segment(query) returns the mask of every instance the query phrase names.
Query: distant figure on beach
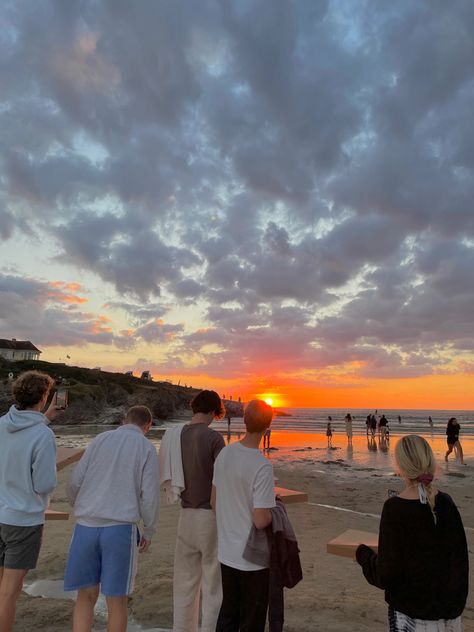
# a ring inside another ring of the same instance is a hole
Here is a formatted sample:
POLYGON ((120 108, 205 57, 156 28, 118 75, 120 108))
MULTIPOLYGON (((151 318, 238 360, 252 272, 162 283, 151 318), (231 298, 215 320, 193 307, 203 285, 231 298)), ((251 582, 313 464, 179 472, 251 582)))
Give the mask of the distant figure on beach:
POLYGON ((266 449, 270 449, 271 433, 271 428, 268 428, 265 432, 263 439, 264 445, 263 443, 263 448, 266 449))
POLYGON ((367 436, 369 436, 371 425, 371 414, 368 414, 366 418, 366 432, 367 436))
POLYGON ((127 602, 133 589, 137 565, 137 552, 145 553, 149 548, 157 524, 159 504, 159 477, 158 458, 155 447, 145 438, 152 425, 152 414, 146 406, 134 406, 128 410, 122 425, 117 429, 101 433, 91 442, 71 475, 67 489, 67 494, 77 520, 70 545, 64 581, 64 591, 78 591, 73 618, 73 632, 91 632, 93 623, 94 609, 100 591, 105 596, 108 613, 108 630, 116 632, 126 632, 128 615, 127 602), (137 524, 142 520, 144 527, 143 535, 139 534, 137 524))
POLYGON ((49 496, 56 486, 56 446, 54 434, 48 427, 58 412, 54 397, 47 411, 43 414, 50 392, 54 389, 54 381, 49 375, 36 371, 29 371, 20 375, 12 384, 14 403, 6 414, 0 418, 0 631, 11 632, 14 624, 17 600, 22 590, 24 579, 28 572, 36 567, 40 550, 45 513, 49 503, 49 496))
POLYGON ((178 524, 174 565, 173 588, 173 632, 198 632, 200 600, 202 612, 201 632, 214 632, 222 600, 221 573, 217 553, 217 531, 215 515, 211 508, 211 494, 215 460, 225 444, 222 435, 209 427, 214 419, 221 419, 226 412, 217 391, 203 390, 190 402, 193 413, 192 421, 183 427, 181 434, 181 451, 184 479, 184 489, 181 493, 181 507, 178 524))
POLYGON ((433 421, 431 416, 429 416, 428 421, 429 421, 429 425, 432 426, 433 426, 433 421))
POLYGON ((231 435, 231 417, 230 413, 227 413, 227 441, 228 445, 230 443, 231 435))
POLYGON ((384 414, 383 413, 379 421, 379 425, 381 437, 383 439, 387 438, 386 437, 388 421, 384 414))
POLYGON ((460 426, 455 417, 451 417, 448 422, 446 430, 447 440, 448 449, 445 455, 445 460, 447 463, 449 454, 454 450, 457 458, 461 460, 461 464, 464 464, 463 454, 463 450, 461 444, 459 440, 460 426))
POLYGON ((402 416, 398 415, 398 422, 400 425, 401 421, 401 417, 402 416))
POLYGON ((244 413, 246 433, 242 440, 225 447, 215 461, 213 484, 212 505, 216 512, 218 539, 218 558, 221 563, 223 594, 223 600, 215 632, 243 630, 254 632, 263 632, 265 628, 269 596, 270 571, 267 566, 248 561, 243 555, 253 525, 258 529, 265 529, 272 521, 271 509, 276 506, 273 470, 271 463, 260 454, 259 446, 266 429, 270 426, 273 414, 271 406, 260 400, 252 400, 247 406, 244 413))
POLYGON ((370 430, 372 437, 376 438, 375 437, 375 436, 377 428, 377 420, 375 415, 373 413, 370 418, 370 430))
POLYGON ((331 422, 329 421, 327 424, 326 433, 328 445, 328 447, 332 447, 332 438, 333 434, 331 422))
POLYGON ((345 416, 345 420, 346 434, 348 439, 348 443, 351 444, 352 442, 353 431, 352 426, 352 417, 350 413, 346 413, 348 414, 345 416))
POLYGON ((468 593, 468 552, 465 532, 459 512, 450 496, 433 488, 432 483, 436 468, 435 456, 426 440, 416 434, 401 437, 395 448, 395 459, 405 486, 401 493, 388 499, 384 505, 380 522, 378 553, 362 543, 356 550, 356 558, 370 584, 385 590, 385 599, 388 604, 388 632, 428 632, 432 631, 461 632, 463 628, 461 619, 468 593))

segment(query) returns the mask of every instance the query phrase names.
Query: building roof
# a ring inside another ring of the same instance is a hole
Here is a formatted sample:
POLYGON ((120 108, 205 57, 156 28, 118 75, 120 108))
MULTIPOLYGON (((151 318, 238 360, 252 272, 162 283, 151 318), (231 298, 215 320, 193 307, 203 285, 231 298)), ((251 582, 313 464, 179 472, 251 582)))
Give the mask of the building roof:
POLYGON ((13 339, 8 340, 6 339, 0 339, 0 349, 7 349, 24 350, 35 351, 41 353, 39 349, 29 341, 24 341, 13 339))

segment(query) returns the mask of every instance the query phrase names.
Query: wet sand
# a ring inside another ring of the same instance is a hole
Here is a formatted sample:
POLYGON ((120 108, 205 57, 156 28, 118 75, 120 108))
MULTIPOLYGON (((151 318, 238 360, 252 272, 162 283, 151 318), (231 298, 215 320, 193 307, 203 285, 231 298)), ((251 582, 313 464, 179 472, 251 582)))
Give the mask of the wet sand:
MULTIPOLYGON (((343 631, 378 632, 386 629, 386 608, 381 591, 367 584, 358 565, 354 561, 326 554, 326 542, 349 528, 377 532, 379 515, 389 489, 401 489, 400 480, 394 475, 393 448, 368 450, 365 436, 354 437, 352 450, 347 448, 347 440, 341 435, 334 437, 333 443, 340 449, 327 450, 326 437, 314 434, 289 438, 286 434, 273 432, 271 444, 278 448, 269 452, 279 486, 306 491, 309 497, 308 503, 287 506, 299 540, 304 574, 304 580, 292 591, 286 591, 285 632, 343 631)), ((178 507, 162 505, 159 527, 150 552, 141 556, 135 592, 130 602, 130 611, 136 623, 144 630, 172 629, 172 572, 178 507)), ((451 495, 459 508, 466 528, 472 568, 474 564, 474 463, 471 441, 464 442, 468 465, 464 467, 453 462, 446 465, 442 459, 445 448, 444 440, 434 438, 433 447, 440 460, 439 487, 451 495)), ((18 613, 17 632, 39 631, 64 632, 71 629, 72 601, 22 596, 18 613)), ((29 583, 38 580, 62 580, 65 560, 73 523, 72 519, 67 522, 47 522, 38 569, 29 575, 29 583)), ((60 472, 60 483, 54 495, 52 509, 66 509, 65 484, 69 471, 60 472)), ((474 632, 474 599, 470 596, 464 615, 465 630, 474 632)), ((104 630, 104 619, 99 615, 95 629, 104 630)), ((59 443, 74 441, 70 437, 60 437, 59 443)))

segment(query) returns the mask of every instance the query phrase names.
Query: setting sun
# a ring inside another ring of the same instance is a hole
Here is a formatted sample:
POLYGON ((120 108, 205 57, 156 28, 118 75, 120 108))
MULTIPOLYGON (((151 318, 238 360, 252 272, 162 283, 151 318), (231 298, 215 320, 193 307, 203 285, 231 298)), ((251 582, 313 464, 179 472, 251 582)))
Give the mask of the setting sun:
POLYGON ((268 397, 264 400, 268 405, 272 406, 273 404, 273 399, 270 397, 268 397))

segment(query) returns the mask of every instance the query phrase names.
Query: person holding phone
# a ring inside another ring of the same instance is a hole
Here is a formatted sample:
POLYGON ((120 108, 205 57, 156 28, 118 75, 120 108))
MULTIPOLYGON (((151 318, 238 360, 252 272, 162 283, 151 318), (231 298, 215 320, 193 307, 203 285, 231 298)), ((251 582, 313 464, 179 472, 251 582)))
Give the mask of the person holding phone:
POLYGON ((20 375, 13 383, 12 391, 15 403, 0 420, 0 631, 10 632, 13 628, 17 600, 21 592, 24 579, 28 571, 36 567, 39 554, 46 509, 49 503, 49 496, 56 486, 56 446, 54 434, 47 426, 56 417, 57 409, 54 399, 44 415, 43 411, 54 383, 49 375, 36 371, 29 371, 20 375))
POLYGON ((379 530, 378 554, 362 543, 356 550, 356 559, 369 583, 385 590, 385 599, 388 604, 388 632, 440 632, 463 632, 461 617, 467 599, 469 570, 466 536, 458 509, 449 495, 435 489, 432 484, 436 468, 436 461, 431 448, 424 438, 417 435, 408 435, 401 438, 395 447, 395 459, 405 486, 399 495, 391 497, 384 503, 379 530))

